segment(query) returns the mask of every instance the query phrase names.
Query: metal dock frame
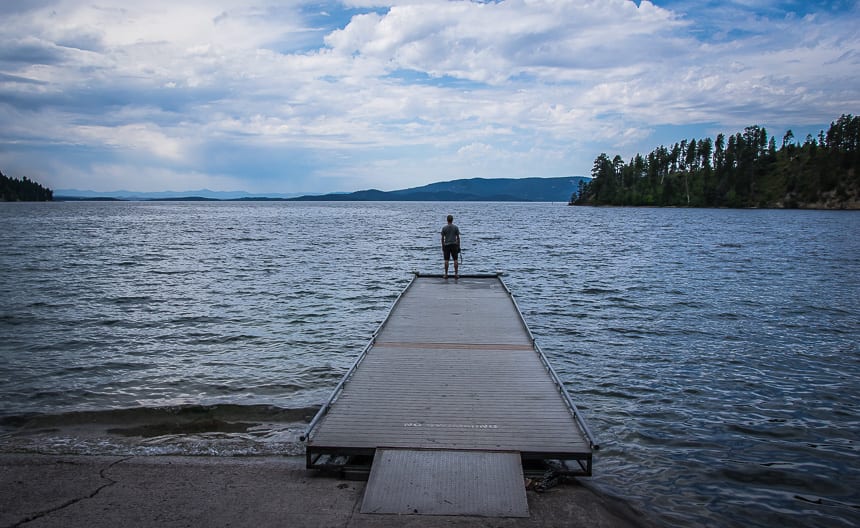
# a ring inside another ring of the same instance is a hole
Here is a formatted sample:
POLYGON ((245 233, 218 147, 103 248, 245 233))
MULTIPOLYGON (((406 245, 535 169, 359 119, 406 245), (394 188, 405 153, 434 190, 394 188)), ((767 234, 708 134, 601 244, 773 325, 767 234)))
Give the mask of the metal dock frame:
MULTIPOLYGON (((306 464, 309 469, 322 469, 337 470, 358 475, 367 474, 377 448, 391 447, 385 439, 377 445, 346 445, 340 446, 314 445, 313 440, 321 423, 337 404, 348 384, 376 344, 380 334, 389 322, 393 313, 419 278, 443 279, 439 274, 422 274, 416 272, 409 283, 395 299, 384 318, 356 359, 309 424, 301 438, 306 444, 306 464)), ((497 279, 512 303, 522 327, 527 335, 531 348, 557 391, 561 400, 576 424, 588 446, 587 452, 574 452, 564 449, 556 451, 536 451, 521 450, 523 465, 547 462, 561 474, 588 476, 592 475, 592 451, 596 451, 599 447, 581 413, 575 405, 560 379, 536 341, 525 320, 513 294, 501 278, 501 273, 460 275, 460 280, 475 279, 497 279), (571 460, 577 462, 574 468, 568 467, 567 462, 571 460)))
MULTIPOLYGON (((585 435, 592 450, 596 451, 599 450, 599 445, 595 440, 591 431, 584 419, 581 413, 573 401, 556 372, 549 362, 546 356, 539 345, 527 324, 520 308, 513 293, 504 281, 500 277, 500 281, 510 297, 515 306, 521 321, 532 342, 533 346, 541 361, 568 407, 575 420, 585 435)), ((581 460, 576 460, 585 476, 591 476, 592 472, 592 458, 588 457, 585 461, 581 460)), ((565 465, 564 459, 559 459, 562 465, 565 465)))

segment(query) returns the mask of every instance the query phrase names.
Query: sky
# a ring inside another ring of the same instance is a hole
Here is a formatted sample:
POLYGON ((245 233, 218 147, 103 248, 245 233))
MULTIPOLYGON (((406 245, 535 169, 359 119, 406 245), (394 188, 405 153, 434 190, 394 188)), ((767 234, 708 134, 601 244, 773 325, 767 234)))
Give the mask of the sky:
POLYGON ((735 133, 756 124, 779 138, 790 128, 799 140, 825 129, 842 114, 860 114, 860 0, 832 1, 786 0, 569 0, 425 1, 175 0, 1 0, 0 5, 0 171, 10 177, 28 177, 53 189, 156 191, 215 190, 260 193, 315 193, 369 189, 393 190, 461 178, 587 176, 600 152, 626 159, 681 140, 735 133))

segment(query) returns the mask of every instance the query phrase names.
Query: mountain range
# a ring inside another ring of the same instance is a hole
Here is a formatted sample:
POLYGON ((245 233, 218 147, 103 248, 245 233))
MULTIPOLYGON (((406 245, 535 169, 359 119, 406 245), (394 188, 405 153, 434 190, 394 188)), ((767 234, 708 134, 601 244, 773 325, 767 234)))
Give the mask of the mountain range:
POLYGON ((305 196, 290 199, 300 201, 499 201, 568 202, 582 180, 588 182, 590 178, 574 176, 566 177, 541 178, 537 177, 525 178, 481 178, 461 179, 434 183, 423 186, 392 191, 382 191, 374 189, 345 193, 305 196))
POLYGON ((278 193, 256 194, 240 191, 214 191, 207 189, 179 191, 143 192, 119 190, 121 191, 103 192, 72 189, 59 189, 54 191, 54 199, 59 201, 66 200, 113 200, 136 201, 165 200, 186 200, 190 199, 211 200, 241 200, 264 199, 278 200, 298 197, 304 195, 300 193, 278 193))
POLYGON ((372 189, 346 193, 333 193, 317 195, 305 195, 276 193, 254 194, 240 191, 234 192, 211 191, 206 189, 180 192, 171 191, 146 193, 129 191, 101 192, 70 190, 58 190, 54 192, 54 200, 242 200, 343 201, 516 201, 539 202, 568 202, 572 194, 577 191, 580 181, 590 181, 588 177, 570 176, 571 177, 489 178, 461 179, 434 183, 418 187, 389 191, 372 189))

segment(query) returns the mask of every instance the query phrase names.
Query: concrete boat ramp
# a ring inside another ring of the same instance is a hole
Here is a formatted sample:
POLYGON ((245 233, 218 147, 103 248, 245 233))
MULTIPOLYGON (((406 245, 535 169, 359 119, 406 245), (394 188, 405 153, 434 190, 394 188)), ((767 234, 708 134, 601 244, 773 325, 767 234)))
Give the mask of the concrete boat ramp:
POLYGON ((417 274, 395 302, 381 325, 310 425, 305 436, 307 468, 338 470, 348 476, 369 478, 361 509, 363 513, 528 517, 524 473, 542 474, 549 465, 567 474, 591 476, 593 451, 597 448, 589 429, 529 330, 512 295, 498 274, 451 277, 417 274))

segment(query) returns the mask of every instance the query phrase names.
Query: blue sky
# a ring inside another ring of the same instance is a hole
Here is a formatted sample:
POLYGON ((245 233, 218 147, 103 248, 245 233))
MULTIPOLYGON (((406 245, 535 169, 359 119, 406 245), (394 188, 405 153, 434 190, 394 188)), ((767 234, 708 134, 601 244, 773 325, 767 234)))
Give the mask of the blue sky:
POLYGON ((12 177, 28 176, 54 189, 157 191, 202 189, 272 193, 348 191, 370 188, 390 190, 457 178, 588 175, 595 157, 602 152, 627 158, 682 139, 712 137, 757 123, 779 138, 790 128, 798 139, 825 129, 843 113, 860 114, 860 6, 857 1, 683 0, 648 1, 600 0, 403 1, 347 0, 341 2, 252 0, 19 0, 0 4, 0 169, 12 177))

